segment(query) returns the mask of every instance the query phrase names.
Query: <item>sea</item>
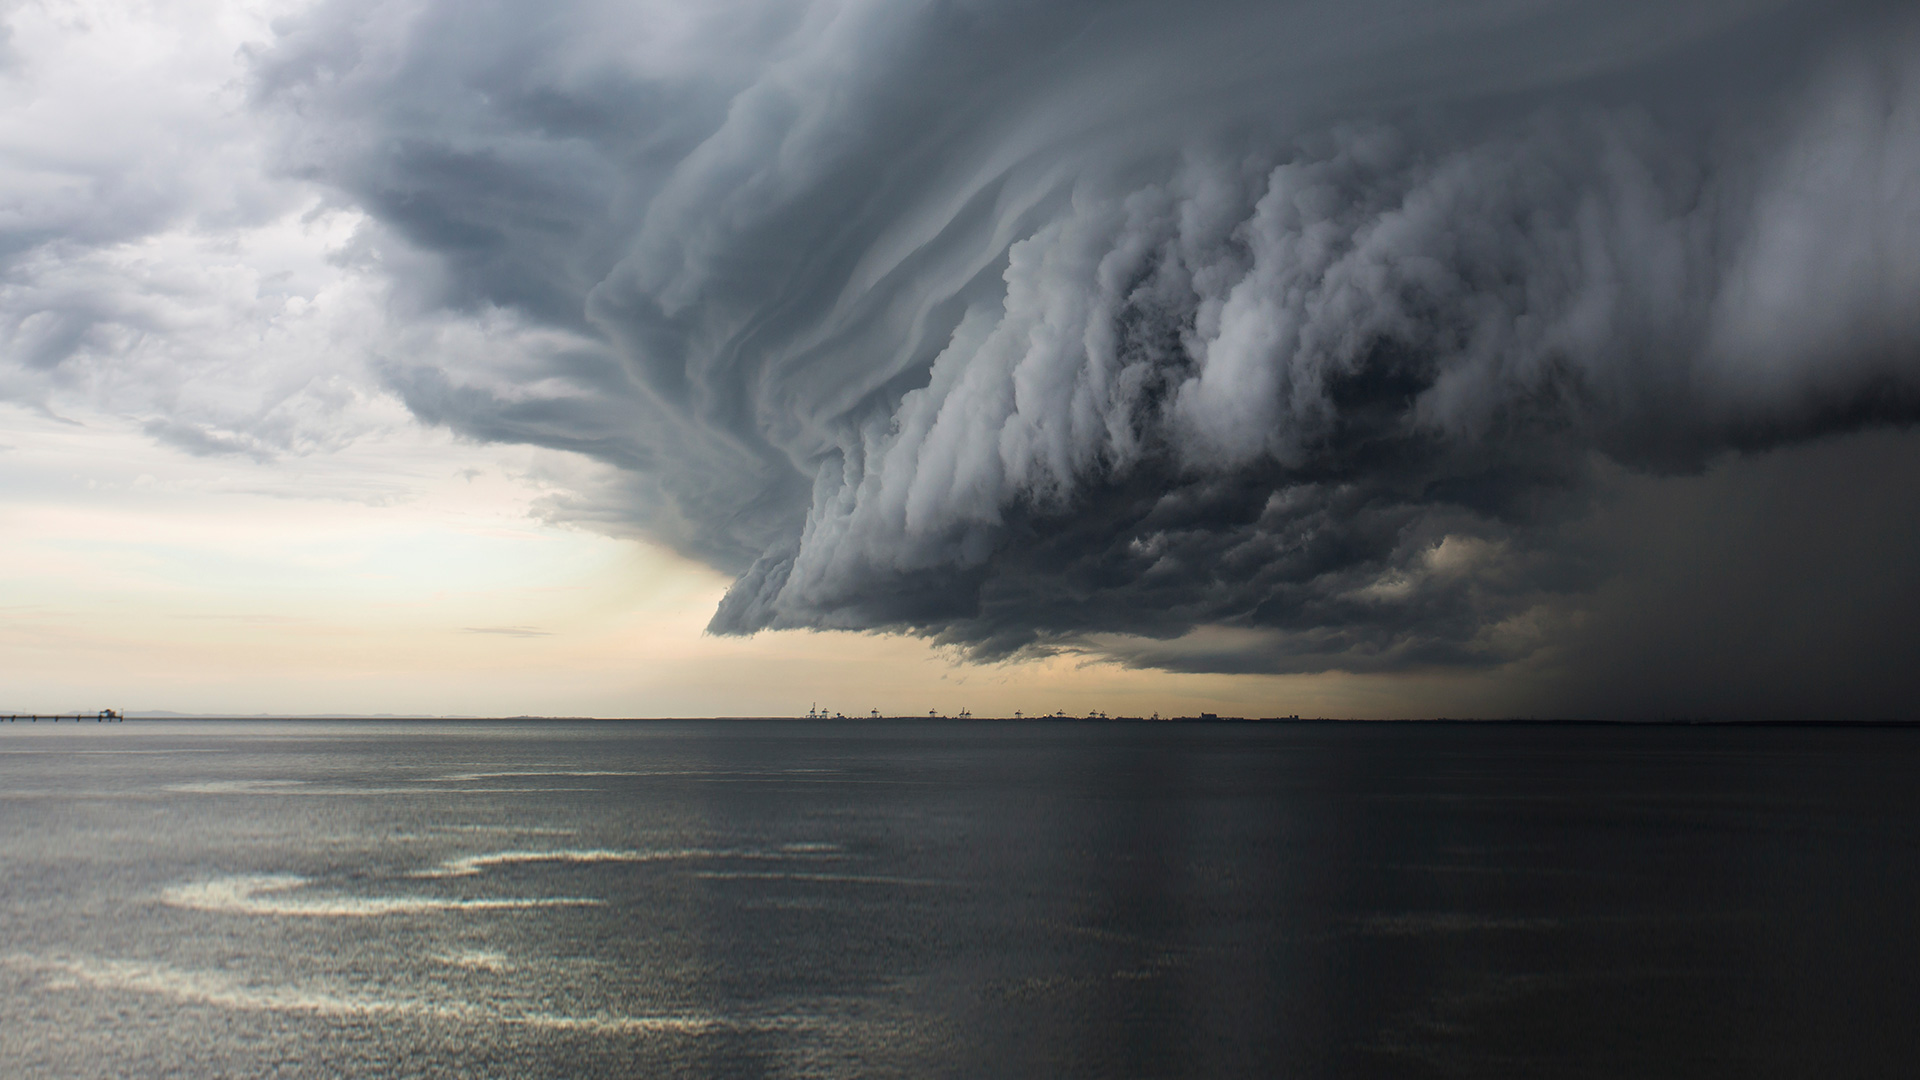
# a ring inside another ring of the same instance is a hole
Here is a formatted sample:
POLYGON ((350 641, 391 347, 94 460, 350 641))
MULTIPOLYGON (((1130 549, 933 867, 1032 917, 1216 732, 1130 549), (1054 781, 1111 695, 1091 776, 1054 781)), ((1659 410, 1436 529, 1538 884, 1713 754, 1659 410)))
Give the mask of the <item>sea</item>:
POLYGON ((135 721, 0 724, 0 1075, 11 1077, 1906 1077, 1920 1072, 1920 730, 1910 728, 1364 723, 1140 723, 1068 721, 135 721))

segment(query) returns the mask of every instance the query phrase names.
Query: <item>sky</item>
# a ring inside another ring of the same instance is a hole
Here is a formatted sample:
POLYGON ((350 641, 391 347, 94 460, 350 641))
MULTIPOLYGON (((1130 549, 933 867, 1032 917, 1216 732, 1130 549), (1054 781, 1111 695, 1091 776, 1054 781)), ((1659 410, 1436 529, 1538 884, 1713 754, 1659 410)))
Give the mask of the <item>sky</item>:
POLYGON ((603 716, 982 713, 1815 718, 1920 716, 1920 47, 1920 21, 1900 4, 1730 0, 1198 0, 1188 3, 978 0, 269 0, 0 2, 0 710, 603 716))

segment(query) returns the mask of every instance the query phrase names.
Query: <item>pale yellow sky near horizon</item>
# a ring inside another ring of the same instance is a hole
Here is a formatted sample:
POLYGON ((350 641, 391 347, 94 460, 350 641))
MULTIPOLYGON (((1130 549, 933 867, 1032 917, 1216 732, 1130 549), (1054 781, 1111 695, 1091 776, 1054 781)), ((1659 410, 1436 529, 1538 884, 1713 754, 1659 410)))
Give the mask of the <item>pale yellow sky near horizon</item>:
MULTIPOLYGON (((1813 93, 1779 138, 1779 173, 1728 174, 1778 196, 1783 213, 1755 217, 1756 253, 1720 268, 1758 283, 1756 337, 1697 370, 1711 415, 1601 404, 1561 449, 1587 441, 1592 483, 1556 448, 1522 487, 1546 499, 1516 523, 1488 519, 1338 588, 1382 617, 1333 615, 1328 635, 1379 633, 1389 652, 1331 651, 1354 665, 1449 657, 1459 666, 1367 675, 1200 675, 1129 669, 1093 654, 976 666, 914 637, 801 631, 722 639, 704 633, 728 579, 634 534, 646 486, 613 470, 659 440, 628 437, 649 411, 594 381, 639 358, 620 330, 528 314, 513 289, 466 291, 471 267, 414 211, 490 216, 489 180, 405 211, 369 203, 372 164, 421 168, 388 154, 398 115, 366 107, 399 71, 420 76, 422 121, 460 152, 515 146, 524 121, 470 96, 488 41, 440 42, 440 24, 405 4, 356 29, 300 19, 310 0, 51 0, 4 11, 0 170, 11 248, 0 290, 0 712, 118 709, 227 714, 672 715, 938 712, 1410 716, 1904 715, 1912 711, 1920 532, 1920 426, 1872 427, 1868 414, 1910 420, 1886 343, 1911 339, 1898 281, 1848 254, 1876 250, 1873 214, 1825 215, 1835 205, 1911 207, 1868 181, 1904 173, 1916 109, 1890 112, 1878 75, 1813 93), (357 89, 309 115, 299 86, 260 96, 339 30, 393 50, 356 57, 357 89), (415 418, 427 416, 503 437, 602 448, 600 461, 530 445, 474 444, 415 418), (1598 448, 1646 422, 1657 444, 1611 461, 1598 448), (441 410, 440 391, 486 403, 480 414, 441 410), (1690 439, 1726 449, 1689 473, 1690 439), (1800 305, 1793 283, 1832 285, 1800 305)), ((601 168, 560 246, 587 276, 563 285, 542 253, 521 269, 582 315, 591 278, 614 294, 676 264, 634 219, 656 178, 630 177, 617 141, 562 149, 526 177, 601 168), (642 276, 589 272, 625 247, 642 276)), ((555 86, 608 65, 610 83, 578 82, 586 101, 615 86, 670 85, 738 51, 726 32, 699 46, 706 8, 684 25, 586 10, 553 26, 558 57, 615 26, 555 86)), ((1212 627, 1163 649, 1106 636, 1115 656, 1249 658, 1256 630, 1212 627)), ((717 103, 774 66, 776 50, 707 87, 717 103)), ((910 214, 868 252, 878 265, 918 242, 910 214)), ((541 221, 541 185, 495 192, 541 221)), ((1530 476, 1520 442, 1488 449, 1530 476)), ((1049 346, 1046 370, 1069 371, 1073 348, 1049 346)), ((1666 322, 1622 321, 1625 342, 1666 322)), ((1671 329, 1684 344, 1701 328, 1683 317, 1671 329)), ((1218 366, 1223 403, 1240 377, 1218 366)), ((1883 73, 1910 72, 1894 49, 1883 73)), ((1647 374, 1623 361, 1623 387, 1647 374)))
POLYGON ((849 714, 1046 713, 1396 716, 1449 699, 1472 702, 1474 676, 1221 676, 1134 670, 1081 655, 977 666, 910 636, 777 631, 746 638, 713 637, 703 630, 729 580, 653 544, 541 520, 533 507, 571 482, 590 486, 597 465, 549 450, 471 445, 397 417, 388 429, 331 452, 264 462, 237 455, 200 457, 167 447, 113 417, 57 418, 9 407, 0 481, 0 711, 164 710, 185 713, 663 716, 802 715, 813 705, 849 714))

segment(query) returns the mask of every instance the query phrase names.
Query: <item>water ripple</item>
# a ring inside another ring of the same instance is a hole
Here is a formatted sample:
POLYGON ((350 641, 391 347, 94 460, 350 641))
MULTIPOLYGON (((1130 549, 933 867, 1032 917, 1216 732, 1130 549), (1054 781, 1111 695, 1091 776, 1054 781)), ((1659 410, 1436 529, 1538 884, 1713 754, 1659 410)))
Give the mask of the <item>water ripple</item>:
POLYGON ((385 997, 320 988, 246 981, 227 972, 185 969, 162 963, 66 955, 51 957, 15 953, 0 959, 3 966, 75 982, 95 989, 150 994, 181 1002, 240 1011, 295 1013, 332 1017, 403 1016, 471 1023, 493 1023, 541 1029, 609 1035, 654 1034, 704 1035, 710 1033, 788 1031, 818 1026, 815 1020, 795 1015, 733 1016, 697 1013, 628 1014, 604 1013, 573 1015, 549 1012, 519 1012, 490 1003, 451 998, 385 997))
POLYGON ((295 895, 312 883, 299 875, 238 875, 164 889, 161 900, 170 906, 203 911, 249 915, 358 918, 446 911, 482 911, 602 905, 602 900, 578 897, 490 898, 447 898, 411 895, 362 897, 295 895))

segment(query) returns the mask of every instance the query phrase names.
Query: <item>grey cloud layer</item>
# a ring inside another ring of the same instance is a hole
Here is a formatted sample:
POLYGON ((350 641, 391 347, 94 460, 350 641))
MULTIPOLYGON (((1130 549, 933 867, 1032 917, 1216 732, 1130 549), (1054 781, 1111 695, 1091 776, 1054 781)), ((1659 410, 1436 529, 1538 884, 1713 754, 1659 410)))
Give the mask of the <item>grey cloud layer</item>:
MULTIPOLYGON (((337 450, 379 423, 367 405, 379 393, 352 361, 378 321, 378 283, 329 257, 352 233, 351 212, 328 213, 311 188, 268 174, 262 125, 248 107, 245 67, 235 47, 270 32, 261 13, 240 0, 177 0, 155 5, 52 3, 0 5, 8 49, 0 87, 0 402, 80 424, 99 421, 141 429, 158 441, 197 455, 243 454, 261 459, 337 450)), ((404 412, 389 407, 384 422, 406 424, 404 412)))
POLYGON ((1587 510, 1597 468, 1694 471, 1721 453, 1920 417, 1920 36, 1892 7, 1732 3, 859 3, 682 5, 374 3, 340 0, 291 22, 255 60, 257 105, 280 124, 287 167, 342 191, 432 260, 405 285, 421 309, 511 313, 552 328, 551 347, 448 361, 389 356, 386 377, 418 415, 476 437, 576 449, 631 473, 629 515, 682 549, 740 575, 712 626, 912 629, 991 657, 1067 644, 1124 651, 1133 662, 1198 670, 1387 670, 1415 664, 1492 664, 1532 655, 1607 570, 1568 530, 1587 510), (1109 634, 1170 640, 1200 625, 1223 633, 1165 647, 1099 645, 1109 634))

